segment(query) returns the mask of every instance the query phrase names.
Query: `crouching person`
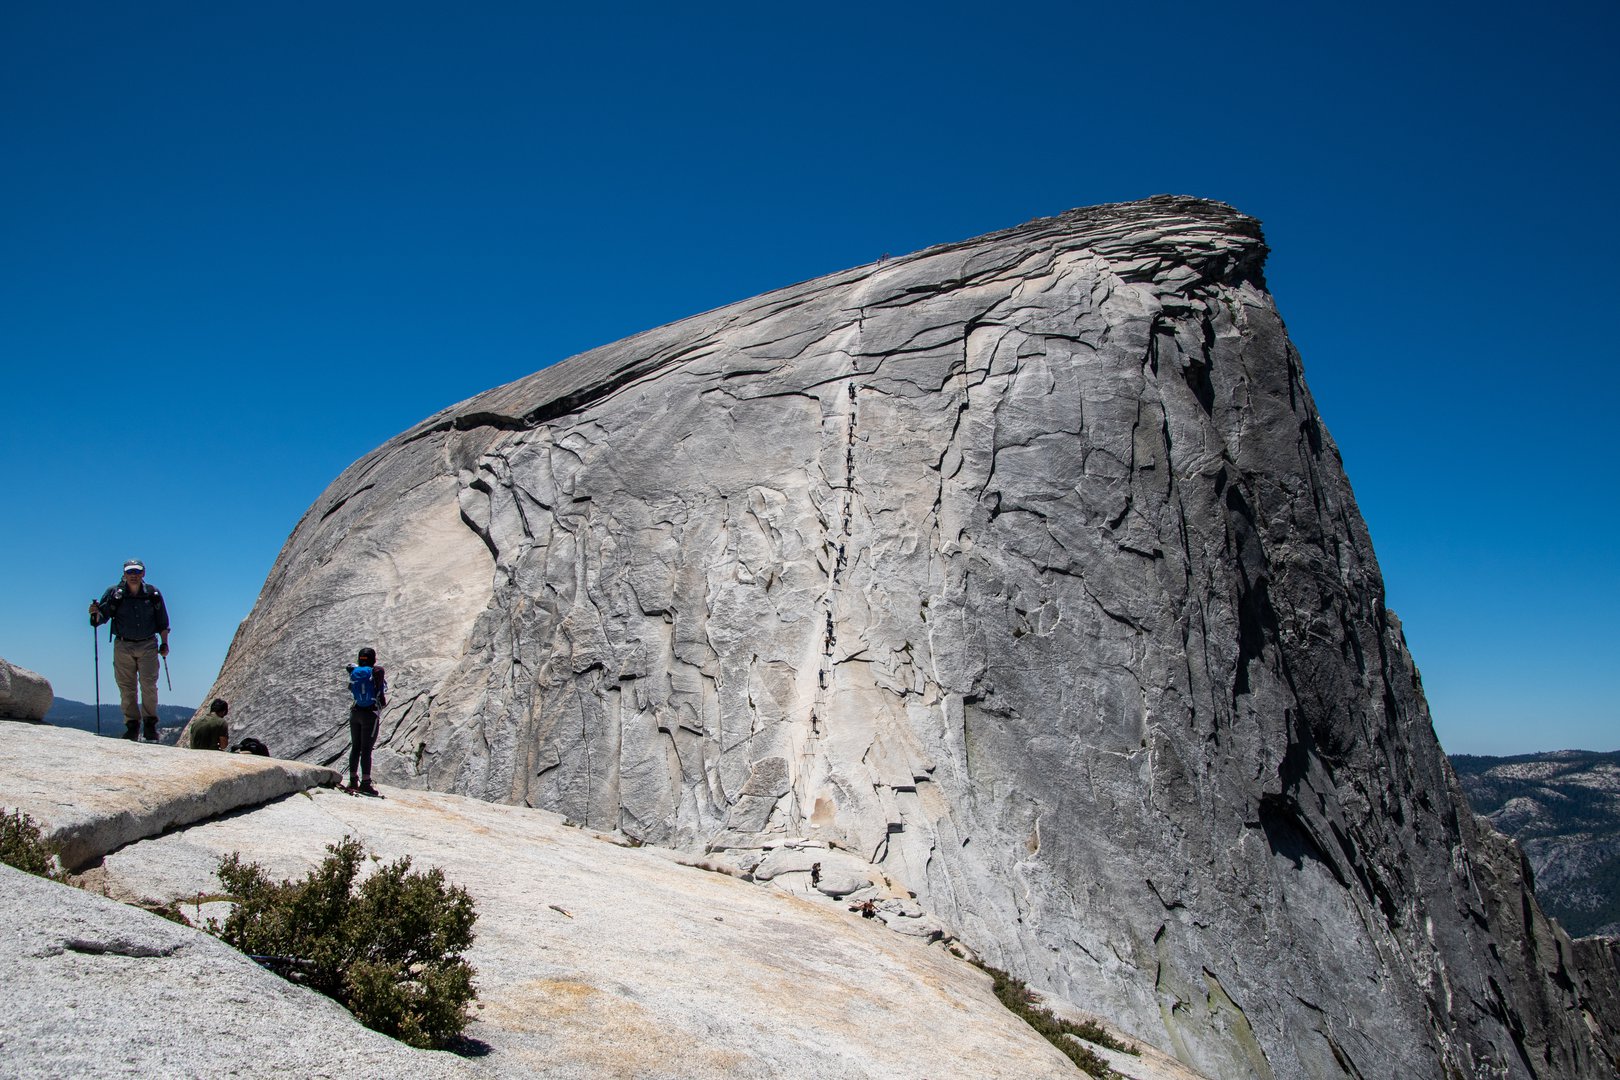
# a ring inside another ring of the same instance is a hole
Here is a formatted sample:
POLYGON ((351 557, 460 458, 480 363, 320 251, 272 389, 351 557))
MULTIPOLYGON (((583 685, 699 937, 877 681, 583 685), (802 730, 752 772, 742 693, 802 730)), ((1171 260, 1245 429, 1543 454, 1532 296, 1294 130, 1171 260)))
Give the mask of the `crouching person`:
POLYGON ((209 712, 192 724, 190 732, 190 747, 194 749, 226 751, 229 744, 227 718, 229 706, 225 699, 217 698, 211 703, 209 712))

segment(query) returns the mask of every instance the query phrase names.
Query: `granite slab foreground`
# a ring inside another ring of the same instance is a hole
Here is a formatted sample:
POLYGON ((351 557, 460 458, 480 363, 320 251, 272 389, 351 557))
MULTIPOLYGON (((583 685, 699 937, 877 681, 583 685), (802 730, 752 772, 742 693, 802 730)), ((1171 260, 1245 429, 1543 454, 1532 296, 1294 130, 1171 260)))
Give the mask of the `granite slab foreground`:
POLYGON ((73 729, 14 723, 0 724, 0 806, 23 811, 42 824, 45 837, 57 846, 64 866, 78 870, 124 845, 182 826, 315 787, 336 785, 340 774, 324 767, 245 754, 203 752, 97 736, 73 729))
POLYGON ((274 976, 237 951, 207 935, 82 890, 55 884, 0 864, 0 919, 8 929, 0 956, 0 1075, 35 1078, 140 1077, 355 1077, 405 1076, 436 1079, 466 1075, 455 1055, 418 1051, 358 1025, 336 1002, 274 976))
POLYGON ((715 1078, 726 1077, 1075 1077, 1075 1067, 995 1001, 986 975, 954 957, 845 910, 731 876, 677 854, 570 827, 558 815, 443 794, 383 788, 383 799, 355 798, 281 762, 129 744, 20 723, 0 727, 0 806, 20 805, 55 834, 107 836, 95 823, 129 817, 129 839, 76 880, 106 897, 0 869, 0 920, 17 929, 0 939, 0 1074, 32 1076, 223 1075, 715 1078), (218 891, 213 873, 222 854, 238 850, 280 877, 299 876, 344 835, 357 836, 382 863, 409 855, 418 868, 437 867, 473 895, 480 915, 472 951, 480 999, 468 1032, 482 1052, 470 1057, 415 1051, 361 1028, 328 1001, 261 970, 205 934, 114 901, 180 901, 187 917, 203 922, 213 911, 197 894, 218 891), (218 815, 198 814, 204 791, 236 791, 218 815), (241 795, 250 777, 283 776, 264 800, 241 795), (203 1036, 187 1018, 202 1000, 219 1010, 203 1036))

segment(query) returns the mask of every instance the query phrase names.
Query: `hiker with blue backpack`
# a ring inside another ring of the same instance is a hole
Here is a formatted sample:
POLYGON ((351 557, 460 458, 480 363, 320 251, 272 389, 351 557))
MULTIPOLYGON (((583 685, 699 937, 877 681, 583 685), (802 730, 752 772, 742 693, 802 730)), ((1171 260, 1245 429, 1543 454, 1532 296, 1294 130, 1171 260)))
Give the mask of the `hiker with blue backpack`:
POLYGON ((379 730, 379 715, 386 702, 386 676, 384 668, 376 662, 375 649, 366 646, 358 651, 358 662, 346 665, 353 702, 350 713, 349 790, 371 796, 379 794, 371 782, 372 752, 379 730))

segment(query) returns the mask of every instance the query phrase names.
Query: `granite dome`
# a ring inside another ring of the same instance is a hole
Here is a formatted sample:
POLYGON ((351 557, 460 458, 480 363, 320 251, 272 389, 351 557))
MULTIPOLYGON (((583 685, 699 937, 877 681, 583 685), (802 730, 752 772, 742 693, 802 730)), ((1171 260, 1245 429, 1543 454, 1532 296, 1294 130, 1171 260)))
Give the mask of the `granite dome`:
POLYGON ((311 507, 283 549, 213 688, 280 754, 330 764, 348 743, 339 664, 358 643, 375 643, 392 679, 376 773, 386 782, 544 808, 638 840, 747 858, 782 837, 815 836, 861 858, 992 962, 1107 1018, 1211 1076, 1595 1076, 1613 1067, 1614 1045, 1559 930, 1540 916, 1516 851, 1473 817, 1435 740, 1419 682, 1333 441, 1321 422, 1263 276, 1266 248, 1257 222, 1217 202, 1160 197, 1082 210, 807 282, 607 345, 442 411, 354 463, 311 507))

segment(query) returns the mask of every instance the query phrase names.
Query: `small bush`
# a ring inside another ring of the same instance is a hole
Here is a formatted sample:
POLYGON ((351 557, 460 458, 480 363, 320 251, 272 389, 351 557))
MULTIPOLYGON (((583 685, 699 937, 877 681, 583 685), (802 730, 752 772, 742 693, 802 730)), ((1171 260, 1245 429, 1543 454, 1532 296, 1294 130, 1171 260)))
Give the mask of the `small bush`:
POLYGON ((1103 1058, 1068 1036, 1076 1036, 1087 1041, 1129 1054, 1137 1054, 1135 1050, 1111 1035, 1094 1022, 1075 1023, 1058 1017, 1037 1002, 1035 995, 1023 982, 1003 971, 984 964, 977 964, 993 978, 993 991, 1002 1004, 1055 1046, 1080 1068, 1095 1077, 1106 1079, 1117 1076, 1103 1058))
POLYGON ((409 856, 382 868, 354 886, 366 853, 358 839, 344 838, 302 882, 271 883, 258 863, 244 863, 237 852, 223 858, 216 875, 236 905, 223 923, 209 919, 209 931, 287 978, 334 998, 351 1011, 362 1024, 417 1047, 438 1049, 456 1042, 469 1020, 467 1005, 475 997, 472 968, 460 955, 471 945, 476 914, 471 897, 459 886, 446 886, 441 870, 411 873, 409 856))
POLYGON ((0 861, 28 873, 55 881, 65 881, 66 875, 61 869, 56 855, 44 839, 37 823, 28 815, 20 811, 0 812, 0 861))

